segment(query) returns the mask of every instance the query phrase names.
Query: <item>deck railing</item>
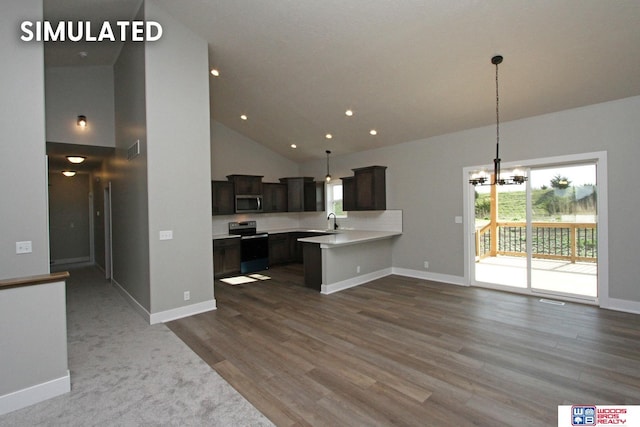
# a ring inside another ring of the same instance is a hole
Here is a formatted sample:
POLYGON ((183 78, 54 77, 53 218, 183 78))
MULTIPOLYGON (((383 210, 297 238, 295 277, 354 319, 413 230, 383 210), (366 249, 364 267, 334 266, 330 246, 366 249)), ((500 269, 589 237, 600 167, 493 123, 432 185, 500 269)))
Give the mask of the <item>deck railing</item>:
MULTIPOLYGON (((597 262, 597 223, 560 223, 532 222, 532 257, 537 258, 567 260, 573 263, 578 261, 597 262)), ((497 222, 493 228, 491 223, 476 230, 476 256, 481 259, 490 256, 502 255, 515 256, 526 256, 526 222, 497 222), (494 238, 492 230, 496 230, 497 242, 491 242, 494 238)))

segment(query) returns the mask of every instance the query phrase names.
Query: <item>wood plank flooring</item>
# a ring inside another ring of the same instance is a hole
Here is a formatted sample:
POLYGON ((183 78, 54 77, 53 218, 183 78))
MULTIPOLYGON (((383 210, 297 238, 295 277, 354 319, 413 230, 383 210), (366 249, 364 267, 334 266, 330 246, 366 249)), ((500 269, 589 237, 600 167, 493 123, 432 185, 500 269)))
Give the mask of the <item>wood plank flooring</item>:
POLYGON ((218 310, 167 323, 168 327, 277 426, 352 426, 397 425, 446 426, 557 425, 557 406, 563 404, 640 404, 640 316, 567 303, 564 307, 540 303, 537 298, 476 288, 468 288, 396 276, 391 276, 328 296, 302 287, 300 265, 269 269, 270 280, 235 286, 214 282, 218 310))

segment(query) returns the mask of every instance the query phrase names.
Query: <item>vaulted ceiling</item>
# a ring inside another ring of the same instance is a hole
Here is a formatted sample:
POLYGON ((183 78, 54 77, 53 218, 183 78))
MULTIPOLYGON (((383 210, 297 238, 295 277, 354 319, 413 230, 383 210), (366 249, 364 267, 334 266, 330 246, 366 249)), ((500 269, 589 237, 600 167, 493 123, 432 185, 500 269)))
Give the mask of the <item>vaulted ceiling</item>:
MULTIPOLYGON (((396 0, 324 0, 320 1, 282 0, 153 0, 209 43, 209 65, 220 70, 220 77, 210 77, 211 112, 213 119, 297 162, 325 156, 325 149, 341 154, 409 141, 495 123, 495 68, 489 60, 497 53, 505 56, 500 70, 500 113, 502 122, 640 94, 640 2, 636 0, 396 0), (344 114, 347 108, 355 112, 350 118, 344 114)), ((139 0, 45 0, 46 19, 131 19, 139 4, 139 0)), ((101 43, 67 46, 51 43, 45 48, 48 66, 113 64, 120 49, 117 45, 101 43), (89 53, 83 60, 76 54, 82 49, 89 53)))

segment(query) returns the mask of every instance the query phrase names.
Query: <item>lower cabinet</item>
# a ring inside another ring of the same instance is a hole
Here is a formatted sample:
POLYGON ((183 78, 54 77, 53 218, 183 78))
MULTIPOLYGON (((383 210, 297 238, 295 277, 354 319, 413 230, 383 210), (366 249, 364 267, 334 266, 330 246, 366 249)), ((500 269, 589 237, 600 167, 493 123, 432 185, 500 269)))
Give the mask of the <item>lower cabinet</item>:
POLYGON ((269 234, 269 264, 272 265, 283 264, 291 262, 290 239, 289 233, 279 233, 275 234, 269 234))
POLYGON ((320 245, 316 243, 303 243, 303 257, 305 286, 319 291, 321 290, 322 280, 322 258, 320 245))
POLYGON ((225 239, 213 239, 213 255, 214 277, 217 278, 227 275, 235 274, 240 272, 241 254, 241 246, 239 238, 229 238, 225 239))
POLYGON ((325 235, 328 233, 310 232, 290 232, 290 244, 291 258, 292 262, 299 263, 303 263, 303 243, 298 241, 298 239, 303 238, 320 236, 325 235))

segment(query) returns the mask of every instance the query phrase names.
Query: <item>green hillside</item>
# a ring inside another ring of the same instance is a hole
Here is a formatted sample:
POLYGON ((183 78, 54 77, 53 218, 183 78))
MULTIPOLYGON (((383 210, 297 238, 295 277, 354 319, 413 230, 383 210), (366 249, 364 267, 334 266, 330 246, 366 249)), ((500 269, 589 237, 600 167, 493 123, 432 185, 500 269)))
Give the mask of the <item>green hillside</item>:
MULTIPOLYGON (((596 195, 594 186, 585 186, 581 187, 571 187, 564 189, 532 189, 533 220, 539 220, 560 219, 562 215, 573 214, 596 214, 596 195)), ((526 191, 515 191, 499 193, 499 221, 526 221, 526 191)), ((476 194, 476 219, 489 219, 490 209, 490 194, 476 194)))

